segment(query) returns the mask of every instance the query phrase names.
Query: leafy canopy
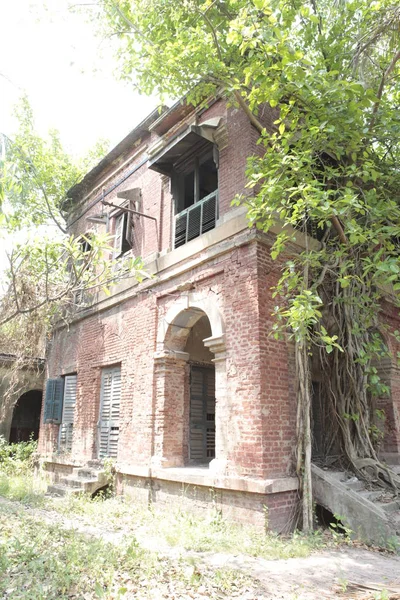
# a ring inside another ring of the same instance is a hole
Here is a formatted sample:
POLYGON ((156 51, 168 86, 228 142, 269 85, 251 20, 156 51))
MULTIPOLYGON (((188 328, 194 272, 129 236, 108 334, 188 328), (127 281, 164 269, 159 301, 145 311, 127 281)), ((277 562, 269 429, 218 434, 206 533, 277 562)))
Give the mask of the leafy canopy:
MULTIPOLYGON (((133 81, 142 92, 177 97, 186 96, 190 102, 198 103, 213 94, 219 93, 256 116, 263 152, 249 160, 247 175, 254 195, 248 203, 250 222, 266 232, 279 222, 283 227, 272 250, 273 259, 290 257, 277 291, 290 303, 277 311, 284 325, 288 325, 298 339, 315 335, 315 322, 321 320, 322 301, 318 289, 328 273, 335 269, 339 286, 343 289, 353 284, 365 286, 369 294, 359 296, 359 290, 351 294, 364 314, 366 328, 373 325, 381 289, 391 290, 395 301, 399 290, 400 184, 398 167, 400 119, 399 104, 399 55, 400 7, 391 0, 376 1, 314 0, 307 2, 280 0, 186 0, 182 3, 163 0, 101 0, 103 30, 117 37, 120 75, 133 81), (288 245, 300 240, 299 229, 323 243, 310 244, 305 251, 294 256, 288 245), (275 111, 274 128, 268 130, 262 126, 265 107, 275 111)), ((331 350, 336 339, 320 332, 317 338, 331 350)))
POLYGON ((99 142, 88 156, 79 161, 74 161, 63 149, 57 132, 52 131, 45 140, 35 131, 32 111, 27 100, 23 99, 16 111, 20 128, 12 141, 4 136, 5 157, 0 167, 0 219, 3 239, 5 240, 7 265, 1 275, 2 295, 0 299, 0 345, 6 352, 26 357, 42 354, 46 331, 55 317, 67 318, 69 310, 84 292, 92 294, 102 287, 107 290, 107 286, 128 272, 132 275, 138 272, 141 265, 140 259, 133 259, 123 272, 115 269, 114 261, 110 260, 111 240, 104 227, 85 223, 82 231, 91 231, 78 237, 68 234, 64 206, 68 190, 75 185, 105 152, 106 142, 99 142))

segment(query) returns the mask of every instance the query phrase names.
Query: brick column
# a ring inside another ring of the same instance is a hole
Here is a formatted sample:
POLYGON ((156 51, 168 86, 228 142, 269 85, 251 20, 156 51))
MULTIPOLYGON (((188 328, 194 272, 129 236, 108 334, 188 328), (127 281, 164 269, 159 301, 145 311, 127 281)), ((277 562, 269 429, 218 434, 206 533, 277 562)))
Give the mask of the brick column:
POLYGON ((170 467, 183 466, 187 455, 186 425, 189 401, 188 394, 188 365, 189 353, 177 351, 163 351, 155 353, 154 359, 155 363, 155 396, 154 419, 154 436, 152 464, 161 467, 170 467))
MULTIPOLYGON (((384 433, 383 445, 382 449, 384 457, 390 460, 395 456, 399 457, 396 462, 400 461, 400 370, 390 357, 381 360, 374 365, 382 382, 388 386, 390 390, 390 395, 377 399, 377 407, 384 410, 385 414, 384 433)), ((378 421, 376 424, 381 427, 384 424, 378 421)))
POLYGON ((216 456, 210 463, 209 468, 217 474, 222 475, 226 474, 228 467, 229 414, 229 401, 227 391, 226 357, 225 336, 223 333, 221 336, 211 337, 203 340, 204 346, 208 347, 215 356, 213 360, 215 367, 215 412, 216 456))

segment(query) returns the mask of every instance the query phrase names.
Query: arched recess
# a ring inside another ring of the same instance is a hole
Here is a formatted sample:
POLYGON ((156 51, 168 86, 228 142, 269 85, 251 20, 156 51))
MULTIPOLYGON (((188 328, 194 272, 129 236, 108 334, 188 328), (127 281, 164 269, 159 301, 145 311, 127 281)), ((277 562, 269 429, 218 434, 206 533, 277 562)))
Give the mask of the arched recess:
POLYGON ((28 390, 20 396, 14 408, 9 437, 9 442, 12 443, 27 441, 31 438, 35 440, 38 440, 41 409, 42 403, 42 390, 28 390))
POLYGON ((155 355, 155 409, 153 463, 162 467, 207 466, 217 472, 225 471, 226 463, 226 442, 227 434, 225 430, 227 420, 225 338, 222 317, 214 302, 197 298, 190 294, 177 300, 160 323, 157 340, 157 351, 155 355), (203 425, 196 419, 196 410, 198 415, 203 411, 203 425), (215 448, 212 440, 214 423, 212 423, 215 413, 215 448), (204 453, 200 455, 200 447, 203 443, 204 453))

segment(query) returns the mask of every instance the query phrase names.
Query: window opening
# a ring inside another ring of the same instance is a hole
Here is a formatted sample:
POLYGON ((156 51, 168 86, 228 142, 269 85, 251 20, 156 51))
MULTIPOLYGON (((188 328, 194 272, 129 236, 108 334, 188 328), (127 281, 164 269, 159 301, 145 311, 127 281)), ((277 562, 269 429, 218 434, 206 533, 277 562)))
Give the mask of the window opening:
POLYGON ((105 368, 102 372, 100 407, 100 416, 98 424, 99 434, 99 441, 98 448, 99 458, 110 457, 117 458, 119 431, 120 410, 121 388, 121 367, 105 368))
POLYGON ((126 212, 123 212, 115 218, 115 227, 114 250, 114 258, 118 258, 127 252, 132 248, 132 234, 133 226, 132 215, 126 212))
POLYGON ((59 437, 59 450, 65 452, 71 452, 72 448, 73 431, 75 411, 77 382, 77 375, 69 375, 64 377, 64 396, 62 416, 59 437))

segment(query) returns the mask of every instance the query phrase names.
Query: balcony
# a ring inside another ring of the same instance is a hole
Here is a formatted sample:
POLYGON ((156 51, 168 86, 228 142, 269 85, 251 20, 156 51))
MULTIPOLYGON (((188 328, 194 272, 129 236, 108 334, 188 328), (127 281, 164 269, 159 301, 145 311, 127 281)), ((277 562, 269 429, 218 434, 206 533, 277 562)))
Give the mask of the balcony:
POLYGON ((218 219, 218 190, 215 190, 201 200, 179 213, 175 217, 174 248, 177 248, 207 232, 215 228, 217 217, 218 219))

